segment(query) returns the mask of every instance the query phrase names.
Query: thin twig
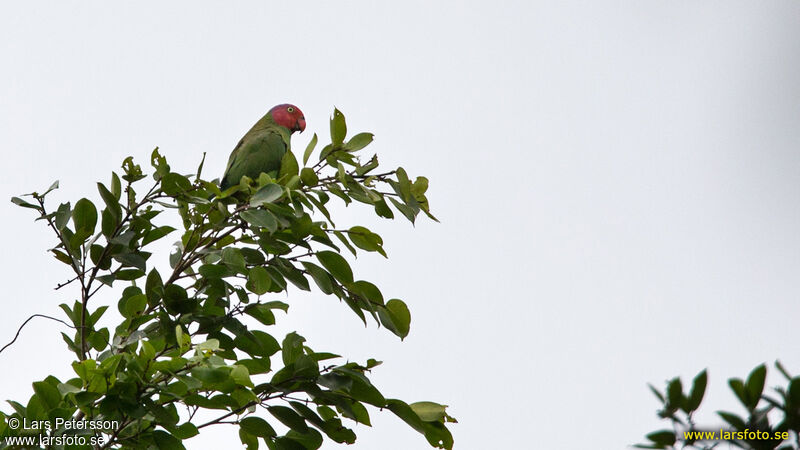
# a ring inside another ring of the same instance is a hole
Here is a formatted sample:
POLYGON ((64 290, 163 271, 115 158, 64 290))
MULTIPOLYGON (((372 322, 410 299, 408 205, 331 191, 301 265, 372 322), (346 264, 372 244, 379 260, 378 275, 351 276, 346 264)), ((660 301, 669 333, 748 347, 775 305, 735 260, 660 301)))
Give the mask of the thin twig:
POLYGON ((17 331, 14 338, 7 344, 0 349, 0 353, 13 344, 18 338, 22 330, 29 321, 36 317, 40 317, 45 318, 59 322, 63 324, 72 329, 77 329, 77 328, 60 319, 46 315, 42 314, 33 314, 24 321, 17 331))

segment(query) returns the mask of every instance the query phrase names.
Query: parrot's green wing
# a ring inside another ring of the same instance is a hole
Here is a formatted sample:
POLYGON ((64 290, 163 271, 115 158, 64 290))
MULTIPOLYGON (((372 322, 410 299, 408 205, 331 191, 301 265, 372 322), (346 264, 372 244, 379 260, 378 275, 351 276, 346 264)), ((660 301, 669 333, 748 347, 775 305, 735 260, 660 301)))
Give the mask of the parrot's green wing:
POLYGON ((289 133, 276 126, 256 130, 252 130, 245 135, 233 151, 230 156, 226 170, 221 182, 222 189, 238 184, 242 177, 246 175, 252 179, 257 179, 262 172, 276 177, 283 157, 289 148, 289 133))

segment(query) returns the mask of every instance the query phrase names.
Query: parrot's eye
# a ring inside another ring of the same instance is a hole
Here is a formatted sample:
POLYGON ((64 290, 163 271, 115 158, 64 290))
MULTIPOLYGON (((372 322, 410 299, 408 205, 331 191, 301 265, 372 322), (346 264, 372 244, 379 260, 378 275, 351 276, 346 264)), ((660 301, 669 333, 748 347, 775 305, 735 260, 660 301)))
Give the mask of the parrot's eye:
POLYGON ((294 112, 294 108, 292 107, 288 107, 287 110, 287 112, 292 113, 294 112))

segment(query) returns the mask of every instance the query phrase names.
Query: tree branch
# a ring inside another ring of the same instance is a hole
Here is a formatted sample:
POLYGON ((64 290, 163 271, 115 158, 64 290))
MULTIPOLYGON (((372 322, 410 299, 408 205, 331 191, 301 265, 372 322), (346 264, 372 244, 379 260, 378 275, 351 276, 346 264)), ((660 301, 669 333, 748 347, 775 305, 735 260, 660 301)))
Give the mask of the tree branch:
POLYGON ((52 317, 47 315, 41 314, 33 314, 25 320, 22 324, 18 329, 13 339, 8 343, 0 349, 0 353, 13 344, 18 338, 22 330, 26 325, 29 322, 36 317, 40 317, 56 321, 61 323, 72 329, 76 329, 77 328, 60 319, 52 317))

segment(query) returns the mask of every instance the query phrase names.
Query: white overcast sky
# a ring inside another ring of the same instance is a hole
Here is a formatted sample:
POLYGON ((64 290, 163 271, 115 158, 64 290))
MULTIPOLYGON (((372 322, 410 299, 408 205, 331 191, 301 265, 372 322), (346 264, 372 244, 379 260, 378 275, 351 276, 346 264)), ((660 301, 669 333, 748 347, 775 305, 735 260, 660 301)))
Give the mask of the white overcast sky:
MULTIPOLYGON (((346 114, 351 131, 374 131, 381 163, 431 178, 429 199, 441 223, 385 221, 351 207, 334 213, 382 232, 390 259, 361 257, 354 264, 360 277, 377 282, 386 296, 403 298, 412 309, 412 331, 404 343, 373 324, 366 329, 344 305, 321 295, 289 297, 292 308, 277 330, 298 330, 316 351, 334 351, 360 361, 372 356, 385 361, 373 378, 386 395, 412 401, 427 399, 447 404, 460 423, 452 426, 457 448, 615 449, 642 441, 644 434, 662 426, 654 417, 657 404, 645 386, 678 375, 688 379, 707 366, 711 377, 704 420, 715 425, 714 409, 737 409, 725 380, 780 358, 791 372, 800 373, 797 349, 800 275, 800 3, 793 1, 669 1, 327 2, 100 2, 96 1, 4 2, 0 6, 0 211, 3 242, 0 342, 7 342, 22 321, 32 313, 60 314, 56 304, 74 300, 75 292, 51 290, 70 274, 46 252, 54 240, 32 212, 13 206, 7 198, 61 181, 55 201, 97 196, 95 187, 130 154, 145 164, 152 148, 159 145, 174 168, 190 173, 206 151, 207 176, 220 176, 229 153, 242 134, 272 105, 289 101, 304 110, 309 130, 293 139, 303 149, 314 131, 327 134, 327 119, 335 105, 346 114)), ((39 320, 28 325, 16 346, 0 355, 0 398, 28 401, 32 382, 53 373, 63 379, 73 376, 57 323, 39 320)), ((358 425, 354 449, 427 449, 424 439, 390 413, 372 411, 373 429, 358 425)), ((190 450, 235 448, 236 430, 222 427, 185 442, 190 450)))

